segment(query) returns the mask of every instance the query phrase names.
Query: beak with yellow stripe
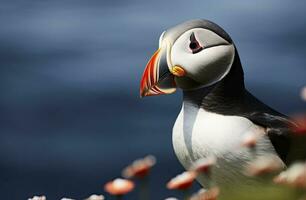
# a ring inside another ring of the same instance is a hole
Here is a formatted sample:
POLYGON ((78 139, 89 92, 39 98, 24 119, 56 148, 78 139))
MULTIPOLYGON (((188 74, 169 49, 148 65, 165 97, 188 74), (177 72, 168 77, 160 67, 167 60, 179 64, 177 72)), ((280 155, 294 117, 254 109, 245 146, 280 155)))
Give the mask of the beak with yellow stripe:
POLYGON ((186 73, 182 66, 172 66, 170 58, 170 44, 165 44, 156 51, 151 58, 147 64, 142 77, 140 87, 140 96, 142 97, 147 96, 151 96, 165 94, 170 94, 175 92, 176 90, 175 76, 180 77, 185 76, 186 73))

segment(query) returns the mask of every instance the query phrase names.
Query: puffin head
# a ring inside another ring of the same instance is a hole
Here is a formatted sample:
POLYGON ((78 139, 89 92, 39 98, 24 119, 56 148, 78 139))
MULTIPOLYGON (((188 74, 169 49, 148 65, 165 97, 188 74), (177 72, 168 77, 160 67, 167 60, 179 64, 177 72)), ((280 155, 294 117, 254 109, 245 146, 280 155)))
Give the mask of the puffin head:
POLYGON ((214 23, 206 20, 191 20, 178 25, 171 28, 162 33, 159 40, 159 48, 153 55, 146 67, 142 77, 140 88, 140 93, 141 97, 163 94, 169 94, 175 92, 176 88, 180 88, 184 90, 192 90, 213 85, 223 79, 229 72, 234 61, 235 55, 235 47, 229 35, 220 27, 214 23))

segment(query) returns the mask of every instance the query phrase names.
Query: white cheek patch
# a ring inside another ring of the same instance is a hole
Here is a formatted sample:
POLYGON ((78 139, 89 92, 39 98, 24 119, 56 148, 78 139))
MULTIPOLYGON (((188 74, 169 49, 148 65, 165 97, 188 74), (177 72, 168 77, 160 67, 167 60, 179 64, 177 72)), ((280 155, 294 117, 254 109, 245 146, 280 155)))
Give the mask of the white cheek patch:
POLYGON ((210 74, 215 77, 211 77, 212 84, 218 81, 224 77, 228 72, 233 61, 234 57, 234 47, 230 45, 224 46, 223 44, 222 46, 218 46, 205 49, 200 52, 196 54, 187 53, 180 51, 172 51, 172 57, 173 65, 179 65, 183 67, 187 72, 190 76, 192 78, 199 82, 203 82, 203 80, 198 80, 202 77, 201 74, 206 73, 206 78, 210 74))
POLYGON ((228 73, 233 62, 235 53, 235 49, 233 45, 228 43, 222 38, 216 34, 210 31, 203 29, 200 30, 196 29, 185 32, 180 38, 178 38, 172 47, 171 56, 172 64, 181 66, 187 71, 187 76, 198 82, 206 85, 210 85, 215 83, 219 81, 228 73), (204 49, 197 53, 193 54, 189 49, 189 45, 190 41, 189 38, 192 32, 195 33, 196 38, 200 44, 204 44, 204 49), (205 44, 213 46, 205 48, 205 44), (206 33, 207 38, 204 38, 206 33))

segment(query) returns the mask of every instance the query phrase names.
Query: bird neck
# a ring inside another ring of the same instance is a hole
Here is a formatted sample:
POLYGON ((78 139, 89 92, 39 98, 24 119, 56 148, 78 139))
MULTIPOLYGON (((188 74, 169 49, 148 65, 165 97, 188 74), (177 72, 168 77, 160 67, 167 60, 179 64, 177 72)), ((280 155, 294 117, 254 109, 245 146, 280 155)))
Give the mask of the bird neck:
POLYGON ((229 72, 222 80, 215 84, 211 86, 187 91, 183 91, 183 97, 184 105, 202 108, 208 111, 223 114, 231 114, 232 109, 239 109, 239 105, 242 103, 245 92, 244 80, 243 71, 239 57, 238 53, 236 51, 236 56, 229 72))

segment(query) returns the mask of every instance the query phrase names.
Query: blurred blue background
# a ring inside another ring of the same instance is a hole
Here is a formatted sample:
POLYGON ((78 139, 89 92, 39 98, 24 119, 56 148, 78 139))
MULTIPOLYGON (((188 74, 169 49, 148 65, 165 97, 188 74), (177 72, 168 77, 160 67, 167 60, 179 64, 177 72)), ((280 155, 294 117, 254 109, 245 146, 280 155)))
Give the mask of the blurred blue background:
POLYGON ((115 0, 111 1, 96 0, 84 1, 79 0, 45 1, 1 0, 0 7, 0 67, 1 84, 0 113, 0 199, 25 199, 36 194, 44 194, 51 199, 58 199, 64 196, 81 199, 93 193, 103 193, 103 183, 117 177, 124 166, 136 158, 151 154, 157 156, 158 162, 152 173, 153 199, 160 199, 176 193, 167 191, 164 186, 171 177, 182 171, 172 149, 171 130, 180 108, 181 100, 180 91, 173 95, 139 99, 139 82, 146 63, 158 45, 158 37, 165 29, 183 21, 195 18, 205 18, 216 22, 228 32, 236 43, 245 71, 246 85, 255 95, 272 107, 287 114, 305 110, 305 106, 299 97, 299 91, 306 83, 306 20, 305 16, 306 2, 285 0, 233 1, 222 0, 168 1, 115 0))

